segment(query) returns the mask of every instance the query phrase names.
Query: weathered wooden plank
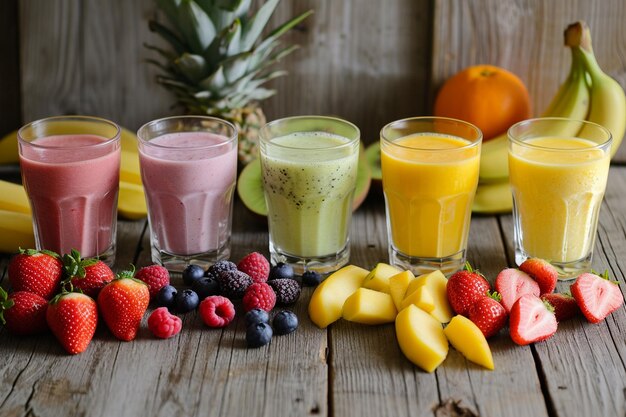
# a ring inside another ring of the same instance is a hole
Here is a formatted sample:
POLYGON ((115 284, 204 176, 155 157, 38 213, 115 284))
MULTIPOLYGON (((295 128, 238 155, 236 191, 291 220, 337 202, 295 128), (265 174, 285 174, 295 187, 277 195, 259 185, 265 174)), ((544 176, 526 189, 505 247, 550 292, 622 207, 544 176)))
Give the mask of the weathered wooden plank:
POLYGON ((0 67, 0 100, 0 136, 1 136, 20 126, 21 122, 20 72, 19 63, 18 3, 18 0, 9 0, 0 2, 0 51, 2 51, 3 58, 0 67))
MULTIPOLYGON (((596 1, 555 1, 527 0, 518 2, 491 0, 479 2, 459 2, 452 0, 435 0, 434 5, 431 88, 434 93, 444 80, 466 66, 486 63, 504 67, 517 74, 525 83, 531 95, 534 114, 540 115, 566 76, 570 63, 570 53, 563 45, 563 31, 569 24, 583 18, 591 28, 595 53, 602 68, 626 88, 626 33, 621 29, 626 18, 626 4, 620 0, 596 1)), ((626 148, 622 147, 616 159, 620 161, 626 161, 626 148)))
MULTIPOLYGON (((541 371, 548 402, 556 415, 562 416, 579 415, 623 415, 626 410, 626 401, 624 392, 626 376, 626 330, 623 324, 626 320, 626 309, 622 307, 604 321, 596 325, 586 322, 582 317, 560 324, 557 333, 547 341, 534 345, 538 367, 541 371)), ((625 275, 626 265, 622 255, 626 247, 624 227, 626 223, 626 216, 623 210, 623 199, 626 192, 626 168, 613 166, 610 172, 605 201, 601 210, 593 267, 597 270, 609 269, 614 279, 618 280, 623 293, 625 293, 625 275)), ((504 216, 502 220, 508 251, 511 255, 513 250, 512 221, 511 216, 504 216)), ((573 281, 559 282, 557 290, 563 292, 568 290, 573 281)))

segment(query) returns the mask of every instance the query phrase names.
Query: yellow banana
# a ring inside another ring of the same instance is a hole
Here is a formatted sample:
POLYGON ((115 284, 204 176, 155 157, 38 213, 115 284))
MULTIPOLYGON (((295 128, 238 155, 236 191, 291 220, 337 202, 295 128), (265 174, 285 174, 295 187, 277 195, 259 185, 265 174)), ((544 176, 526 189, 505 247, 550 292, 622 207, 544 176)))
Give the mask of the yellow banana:
MULTIPOLYGON (((0 164, 12 164, 19 163, 18 147, 17 142, 17 130, 9 133, 0 139, 0 164)), ((136 135, 132 132, 125 128, 121 127, 121 146, 124 151, 133 152, 137 153, 137 142, 136 135)), ((68 122, 60 126, 64 127, 72 126, 72 122, 68 122)))
POLYGON ((126 150, 122 150, 121 155, 120 180, 125 182, 132 183, 139 185, 142 185, 139 163, 138 153, 126 150))
POLYGON ((0 252, 7 253, 16 253, 20 247, 25 248, 34 248, 35 244, 33 228, 31 216, 28 214, 4 210, 0 210, 0 252))
MULTIPOLYGON (((582 53, 572 49, 572 62, 568 76, 555 95, 542 117, 561 117, 579 120, 583 120, 588 116, 590 105, 590 93, 585 71, 582 53)), ((502 181, 508 178, 508 141, 507 134, 505 133, 484 143, 481 150, 481 162, 479 174, 481 183, 496 182, 502 181)), ((545 134, 568 137, 576 135, 579 131, 566 128, 559 124, 554 130, 545 134)))
POLYGON ((513 204, 512 195, 508 179, 502 181, 493 183, 479 184, 474 199, 472 209, 473 213, 488 214, 507 213, 511 211, 513 204))
POLYGON ((0 210, 3 210, 22 213, 30 215, 31 211, 27 195, 23 186, 3 180, 0 180, 0 210))
MULTIPOLYGON (((613 139, 610 156, 614 156, 622 141, 626 128, 626 96, 624 90, 618 82, 602 71, 598 64, 593 52, 589 27, 582 21, 570 25, 566 31, 566 43, 581 54, 583 64, 591 79, 591 106, 587 120, 602 125, 611 132, 613 139)), ((580 134, 584 137, 587 128, 583 128, 580 134)))
POLYGON ((118 214, 126 219, 135 220, 147 217, 147 210, 143 186, 140 185, 123 181, 120 181, 119 195, 118 200, 118 214))

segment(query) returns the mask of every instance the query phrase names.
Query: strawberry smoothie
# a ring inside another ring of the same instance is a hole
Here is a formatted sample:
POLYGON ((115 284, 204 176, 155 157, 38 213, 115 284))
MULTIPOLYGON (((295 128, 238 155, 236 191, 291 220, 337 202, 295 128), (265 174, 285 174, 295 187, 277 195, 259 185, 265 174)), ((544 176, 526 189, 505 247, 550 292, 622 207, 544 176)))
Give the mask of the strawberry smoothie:
POLYGON ((237 161, 237 148, 236 135, 229 137, 205 131, 166 133, 148 140, 142 139, 142 131, 140 130, 139 154, 142 179, 145 188, 153 246, 161 255, 166 254, 179 256, 191 259, 196 255, 211 253, 218 258, 222 257, 224 251, 229 249, 233 195, 236 181, 237 161))
POLYGON ((20 161, 23 181, 32 207, 37 247, 63 254, 75 249, 79 250, 84 257, 93 257, 113 253, 115 244, 117 198, 118 194, 120 159, 119 129, 117 136, 111 139, 96 135, 84 134, 64 134, 39 137, 29 142, 20 139, 20 161))

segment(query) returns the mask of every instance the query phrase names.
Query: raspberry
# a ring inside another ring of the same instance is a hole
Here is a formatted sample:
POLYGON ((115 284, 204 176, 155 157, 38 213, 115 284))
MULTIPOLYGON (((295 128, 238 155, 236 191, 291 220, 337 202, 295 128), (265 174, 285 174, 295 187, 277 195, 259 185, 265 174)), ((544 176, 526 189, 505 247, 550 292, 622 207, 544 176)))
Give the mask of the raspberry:
POLYGON ((170 284, 170 277, 167 269, 159 265, 152 265, 141 268, 135 275, 135 277, 148 285, 151 300, 155 297, 161 288, 170 284))
POLYGON ((219 328, 224 327, 230 323, 235 317, 235 309, 231 301, 227 298, 220 296, 209 296, 200 303, 199 310, 201 318, 207 326, 214 328, 219 328))
POLYGON ((243 298, 243 307, 246 312, 256 308, 259 308, 268 312, 272 310, 276 302, 276 295, 273 289, 266 283, 254 283, 248 287, 243 298))
POLYGON ((254 282, 266 282, 268 279, 270 268, 269 261, 261 254, 257 252, 252 252, 244 257, 237 265, 237 269, 249 275, 254 282))
POLYGON ((221 260, 209 267, 204 276, 212 278, 217 279, 222 272, 232 271, 236 271, 237 267, 234 263, 226 260, 221 260))
POLYGON ((268 281, 269 285, 273 288, 276 294, 276 304, 291 304, 295 302, 299 298, 301 290, 299 284, 296 280, 283 278, 284 279, 276 279, 268 281))
POLYGON ((242 298, 246 290, 253 282, 249 275, 237 270, 227 270, 229 271, 224 271, 219 274, 217 280, 219 284, 221 294, 231 299, 238 299, 242 298))
POLYGON ((179 333, 182 327, 182 320, 178 317, 169 313, 168 309, 165 307, 159 307, 152 312, 148 319, 148 329, 158 338, 166 339, 174 336, 179 333))

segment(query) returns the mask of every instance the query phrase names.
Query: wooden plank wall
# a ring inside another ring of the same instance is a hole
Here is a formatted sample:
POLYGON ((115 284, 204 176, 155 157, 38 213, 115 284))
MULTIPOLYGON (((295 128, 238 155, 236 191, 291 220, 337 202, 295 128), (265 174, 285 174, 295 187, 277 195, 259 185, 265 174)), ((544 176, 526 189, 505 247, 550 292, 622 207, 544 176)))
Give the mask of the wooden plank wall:
MULTIPOLYGON (((434 93, 443 80, 466 65, 485 63, 500 65, 519 74, 529 88, 537 115, 544 108, 565 76, 569 63, 568 51, 562 46, 562 33, 567 24, 583 18, 591 25, 597 57, 604 69, 626 87, 626 31, 621 29, 626 17, 626 3, 622 0, 484 0, 476 1, 434 0, 341 0, 282 1, 272 20, 276 24, 311 7, 316 13, 284 39, 303 46, 282 63, 291 75, 273 82, 279 94, 265 102, 264 107, 269 119, 298 114, 333 114, 349 119, 361 127, 366 143, 376 140, 379 130, 385 123, 401 117, 429 114, 434 93)), ((152 0, 111 0, 104 2, 93 0, 32 0, 19 3, 23 121, 64 113, 99 114, 132 129, 153 118, 171 114, 171 97, 154 82, 155 71, 144 60, 152 55, 141 44, 159 41, 147 28, 147 20, 157 14, 152 0)), ((621 160, 626 161, 626 148, 622 148, 621 160)))
POLYGON ((16 23, 16 19, 18 10, 18 0, 2 0, 0 3, 0 137, 19 126, 21 122, 21 109, 19 75, 19 56, 18 27, 16 23))

